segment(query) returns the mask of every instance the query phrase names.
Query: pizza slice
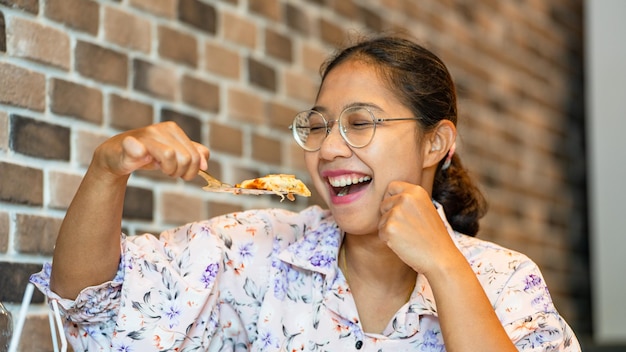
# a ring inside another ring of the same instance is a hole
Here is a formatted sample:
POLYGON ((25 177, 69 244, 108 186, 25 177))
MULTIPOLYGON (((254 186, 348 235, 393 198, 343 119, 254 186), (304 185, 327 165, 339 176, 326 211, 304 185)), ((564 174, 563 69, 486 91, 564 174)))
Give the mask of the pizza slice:
POLYGON ((285 194, 289 200, 294 201, 295 199, 294 195, 298 195, 306 197, 310 197, 311 193, 304 183, 293 175, 283 174, 272 174, 258 178, 243 181, 235 186, 236 187, 247 189, 258 189, 271 191, 282 197, 281 201, 284 200, 285 194))

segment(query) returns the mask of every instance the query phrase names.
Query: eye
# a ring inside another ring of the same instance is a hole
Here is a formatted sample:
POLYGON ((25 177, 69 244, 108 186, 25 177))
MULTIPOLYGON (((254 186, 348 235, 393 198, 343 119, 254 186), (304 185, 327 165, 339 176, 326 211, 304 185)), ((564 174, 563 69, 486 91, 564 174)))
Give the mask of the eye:
POLYGON ((350 111, 346 111, 343 116, 343 119, 345 128, 352 130, 359 130, 373 128, 374 122, 369 112, 364 109, 360 108, 350 111))

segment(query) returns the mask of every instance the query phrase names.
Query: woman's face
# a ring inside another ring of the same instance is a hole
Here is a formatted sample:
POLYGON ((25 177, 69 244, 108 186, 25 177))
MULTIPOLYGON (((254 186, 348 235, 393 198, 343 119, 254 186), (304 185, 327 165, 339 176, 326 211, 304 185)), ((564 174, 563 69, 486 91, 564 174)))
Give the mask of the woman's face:
MULTIPOLYGON (((423 171, 422 145, 416 121, 385 121, 377 126, 373 140, 366 147, 354 148, 348 145, 341 136, 337 125, 333 123, 331 131, 322 144, 321 149, 315 152, 305 152, 305 161, 315 186, 333 213, 338 224, 345 231, 352 234, 368 234, 377 232, 380 213, 379 206, 388 184, 395 179, 419 185, 422 181, 423 171), (348 188, 334 186, 349 179, 354 184, 348 188)), ((328 121, 337 119, 342 111, 347 107, 357 104, 367 105, 377 118, 400 118, 413 117, 412 112, 398 100, 379 77, 373 66, 359 61, 350 60, 339 65, 329 72, 322 84, 314 109, 320 111, 328 121)))

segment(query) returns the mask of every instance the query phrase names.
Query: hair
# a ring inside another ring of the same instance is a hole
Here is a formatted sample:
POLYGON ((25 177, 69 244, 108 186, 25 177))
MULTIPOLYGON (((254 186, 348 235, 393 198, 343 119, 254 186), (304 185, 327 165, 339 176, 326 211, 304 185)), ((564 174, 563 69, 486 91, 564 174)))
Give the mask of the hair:
MULTIPOLYGON (((455 85, 449 72, 442 60, 433 53, 417 43, 403 38, 386 36, 361 41, 340 51, 336 55, 329 58, 319 69, 323 82, 330 71, 341 63, 351 60, 358 60, 371 65, 377 69, 392 92, 396 94, 400 101, 412 111, 414 115, 422 117, 418 122, 423 131, 429 131, 435 128, 440 121, 446 119, 452 121, 456 126, 458 117, 455 85)), ((438 164, 433 186, 432 195, 433 199, 442 205, 448 221, 454 230, 474 237, 479 230, 479 220, 487 211, 486 200, 463 166, 459 157, 455 154, 449 167, 445 169, 441 168, 446 158, 438 164)))

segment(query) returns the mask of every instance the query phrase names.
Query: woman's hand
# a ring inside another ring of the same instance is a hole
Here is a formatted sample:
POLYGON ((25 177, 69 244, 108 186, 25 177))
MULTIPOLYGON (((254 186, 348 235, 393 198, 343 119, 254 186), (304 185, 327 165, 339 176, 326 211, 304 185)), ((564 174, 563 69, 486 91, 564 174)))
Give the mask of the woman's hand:
POLYGON ((493 310, 492 304, 487 297, 473 270, 448 233, 430 198, 428 192, 419 186, 403 182, 390 182, 380 208, 382 216, 379 225, 379 236, 404 262, 418 272, 426 276, 433 291, 446 349, 450 351, 516 351, 493 310), (475 324, 478 319, 481 323, 475 324))
POLYGON ((116 178, 128 175, 137 169, 157 169, 172 177, 181 177, 186 180, 190 180, 197 175, 198 169, 206 169, 209 156, 209 151, 205 146, 190 140, 180 127, 172 122, 165 122, 125 132, 115 136, 106 141, 96 149, 90 168, 97 172, 110 175, 116 178))
POLYGON ((449 235, 445 226, 432 202, 431 198, 427 191, 420 186, 404 182, 394 181, 389 184, 380 207, 381 217, 379 224, 379 237, 408 265, 416 271, 426 275, 434 270, 441 270, 441 266, 455 263, 455 260, 464 259, 449 235))
POLYGON ((189 180, 196 176, 199 169, 206 169, 209 155, 207 148, 189 139, 179 126, 172 122, 165 122, 119 134, 107 140, 96 149, 91 163, 63 221, 55 247, 50 286, 60 297, 75 298, 84 287, 100 284, 113 278, 117 271, 120 258, 120 241, 121 225, 127 179, 132 172, 139 169, 160 169, 164 174, 189 180))

